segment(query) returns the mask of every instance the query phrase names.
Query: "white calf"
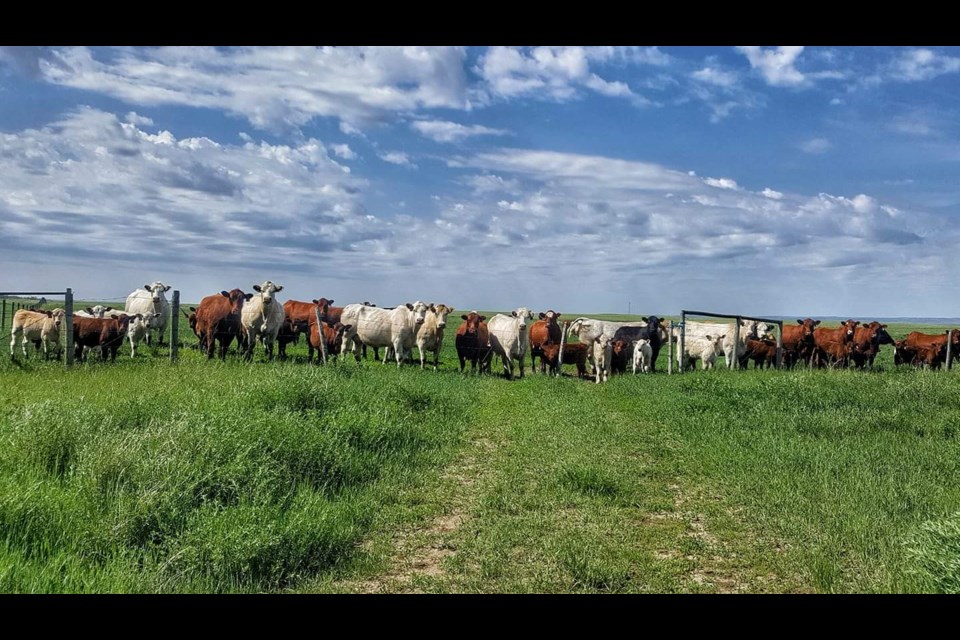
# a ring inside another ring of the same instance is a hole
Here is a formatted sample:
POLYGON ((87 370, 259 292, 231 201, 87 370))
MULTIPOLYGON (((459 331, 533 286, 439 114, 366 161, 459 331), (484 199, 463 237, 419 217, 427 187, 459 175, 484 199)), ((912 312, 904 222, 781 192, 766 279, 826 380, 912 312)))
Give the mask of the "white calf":
POLYGON ((27 354, 27 343, 32 342, 42 342, 45 357, 49 356, 51 348, 55 348, 56 356, 60 356, 60 331, 65 314, 64 309, 56 309, 52 311, 32 311, 21 309, 14 314, 11 332, 10 354, 13 358, 15 345, 18 338, 22 337, 22 351, 25 358, 27 354))
POLYGON ((136 357, 136 351, 137 345, 147 337, 152 326, 152 323, 156 321, 160 316, 159 314, 145 314, 147 315, 136 314, 131 320, 128 326, 127 335, 131 348, 131 357, 136 357))
POLYGON ((606 382, 609 378, 611 369, 612 355, 612 338, 606 335, 600 335, 594 339, 592 351, 593 358, 596 369, 596 383, 606 382))
POLYGON ((645 373, 651 372, 652 350, 649 339, 639 339, 634 342, 634 347, 632 368, 635 375, 639 370, 645 373))

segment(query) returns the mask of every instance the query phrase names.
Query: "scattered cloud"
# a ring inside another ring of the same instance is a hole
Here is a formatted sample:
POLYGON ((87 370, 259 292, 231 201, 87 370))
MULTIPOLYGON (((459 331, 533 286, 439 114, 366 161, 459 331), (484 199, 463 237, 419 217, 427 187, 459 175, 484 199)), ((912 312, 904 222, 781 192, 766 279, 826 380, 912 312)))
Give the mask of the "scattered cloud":
POLYGON ((800 86, 807 82, 803 74, 794 67, 795 63, 804 50, 804 46, 782 46, 771 48, 755 46, 741 46, 735 48, 746 56, 752 68, 758 71, 767 83, 772 86, 800 86))
POLYGON ((891 63, 888 72, 890 78, 901 81, 912 82, 929 80, 941 75, 960 71, 960 58, 947 56, 925 48, 919 48, 905 51, 891 63))
POLYGON ((422 135, 435 141, 443 143, 458 142, 471 137, 492 135, 496 136, 508 134, 507 131, 479 125, 466 126, 455 122, 436 120, 419 120, 411 123, 411 127, 422 135))
POLYGON ((392 151, 390 152, 385 152, 377 155, 385 162, 397 165, 413 168, 417 168, 417 165, 413 163, 407 154, 403 152, 392 151))
POLYGON ((738 80, 737 74, 731 71, 727 71, 707 66, 693 73, 692 77, 696 80, 721 87, 731 87, 737 84, 738 80))
POLYGON ((344 143, 345 144, 335 144, 331 145, 332 150, 334 151, 335 155, 346 160, 353 160, 358 158, 357 154, 351 149, 349 145, 344 143))
POLYGON ((809 154, 822 154, 828 151, 832 148, 832 145, 828 139, 820 137, 818 137, 803 142, 798 145, 801 150, 809 154))

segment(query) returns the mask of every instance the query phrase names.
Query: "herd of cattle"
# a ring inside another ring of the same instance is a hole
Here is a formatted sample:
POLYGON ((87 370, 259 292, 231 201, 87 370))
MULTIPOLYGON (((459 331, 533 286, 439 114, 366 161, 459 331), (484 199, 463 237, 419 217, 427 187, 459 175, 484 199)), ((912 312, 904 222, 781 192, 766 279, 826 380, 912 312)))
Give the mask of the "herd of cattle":
MULTIPOLYGON (((501 359, 505 376, 511 378, 517 360, 521 379, 528 352, 532 371, 540 357, 540 371, 559 375, 562 363, 575 364, 579 376, 605 382, 612 373, 654 372, 659 352, 667 342, 676 344, 677 367, 694 368, 698 359, 709 370, 723 354, 728 367, 746 367, 751 359, 757 368, 775 365, 777 349, 769 324, 743 320, 738 333, 732 324, 685 321, 682 341, 679 326, 669 331, 660 318, 651 315, 638 322, 613 322, 582 317, 560 323, 561 314, 551 310, 536 316, 524 306, 507 315, 498 314, 488 319, 474 311, 460 316, 463 321, 454 335, 461 373, 469 360, 472 371, 488 372, 495 356, 501 359), (567 336, 576 336, 577 342, 567 342, 567 336)), ((205 297, 196 308, 181 309, 207 358, 213 358, 218 342, 220 359, 225 359, 233 339, 246 360, 250 360, 258 342, 272 360, 276 343, 279 358, 286 358, 286 346, 306 336, 309 362, 326 362, 331 358, 346 358, 351 352, 358 362, 370 347, 378 360, 380 347, 385 349, 383 363, 393 358, 399 367, 417 346, 422 369, 430 351, 436 371, 447 320, 454 307, 417 301, 389 309, 367 302, 335 307, 333 299, 319 298, 308 302, 289 300, 281 305, 276 296, 284 287, 267 280, 248 293, 235 289, 205 297)), ((820 321, 807 318, 782 327, 782 363, 786 368, 802 363, 809 367, 872 367, 881 345, 894 345, 894 363, 937 368, 947 360, 948 335, 912 332, 904 340, 894 341, 882 323, 848 320, 834 330, 818 326, 820 321)), ((151 332, 156 331, 161 345, 171 308, 164 294, 172 287, 157 281, 129 294, 123 311, 99 305, 73 314, 74 355, 81 362, 88 351, 99 348, 102 359, 115 359, 119 347, 128 340, 134 357, 141 341, 151 344, 151 332)), ((41 311, 20 309, 13 317, 10 348, 12 358, 19 338, 25 358, 29 342, 48 356, 60 356, 60 333, 65 317, 64 309, 41 311)), ((960 329, 949 332, 951 355, 960 347, 960 329)))

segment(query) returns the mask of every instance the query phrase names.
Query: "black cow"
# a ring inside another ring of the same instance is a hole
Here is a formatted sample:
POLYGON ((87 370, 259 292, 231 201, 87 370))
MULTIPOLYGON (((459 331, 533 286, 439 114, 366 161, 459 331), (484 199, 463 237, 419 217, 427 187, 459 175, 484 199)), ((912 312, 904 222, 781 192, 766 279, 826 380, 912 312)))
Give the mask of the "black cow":
POLYGON ((656 362, 662 345, 661 333, 662 325, 662 320, 656 316, 651 316, 642 318, 648 325, 644 327, 622 327, 617 330, 613 337, 614 341, 621 340, 629 344, 631 347, 636 340, 643 339, 649 339, 652 353, 651 371, 655 371, 656 362))

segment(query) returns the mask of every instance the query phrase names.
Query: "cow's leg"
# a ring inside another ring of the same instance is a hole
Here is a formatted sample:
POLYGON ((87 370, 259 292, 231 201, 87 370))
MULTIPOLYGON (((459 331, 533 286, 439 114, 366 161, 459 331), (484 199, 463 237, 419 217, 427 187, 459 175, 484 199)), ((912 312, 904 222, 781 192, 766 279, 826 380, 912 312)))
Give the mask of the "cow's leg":
MULTIPOLYGON (((400 367, 404 358, 404 351, 401 339, 398 337, 393 340, 392 349, 394 352, 396 362, 399 370, 400 367)), ((388 347, 387 352, 392 348, 388 347)))
POLYGON ((520 375, 519 376, 522 380, 524 377, 525 357, 522 356, 518 359, 520 375))
POLYGON ((11 331, 10 354, 11 358, 14 358, 14 352, 18 335, 18 331, 15 326, 11 331))
POLYGON ((434 364, 433 362, 434 371, 438 370, 439 355, 440 349, 440 345, 436 345, 438 346, 434 352, 434 364))

